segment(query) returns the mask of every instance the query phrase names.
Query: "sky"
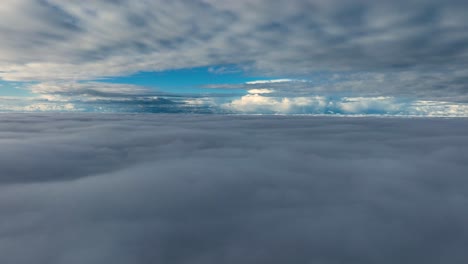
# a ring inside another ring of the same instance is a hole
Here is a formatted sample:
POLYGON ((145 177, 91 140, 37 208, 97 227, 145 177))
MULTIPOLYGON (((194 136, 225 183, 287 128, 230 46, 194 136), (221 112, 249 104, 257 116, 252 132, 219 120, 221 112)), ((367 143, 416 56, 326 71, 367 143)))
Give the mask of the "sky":
POLYGON ((0 263, 49 264, 154 263, 177 264, 198 263, 255 264, 259 263, 388 264, 439 263, 465 264, 468 257, 466 246, 468 242, 468 172, 468 148, 467 119, 458 118, 326 117, 260 115, 187 115, 95 114, 91 113, 57 114, 32 113, 28 114, 2 114, 0 128, 0 263))
POLYGON ((1 0, 0 11, 0 264, 147 264, 263 264, 290 263, 337 264, 418 264, 468 264, 468 43, 468 1, 462 0, 23 0, 1 0))
POLYGON ((256 0, 175 0, 171 1, 79 0, 4 0, 0 12, 0 112, 102 112, 228 114, 290 114, 433 116, 468 116, 468 2, 461 0, 397 0, 393 1, 369 0, 298 0, 278 1, 256 0))

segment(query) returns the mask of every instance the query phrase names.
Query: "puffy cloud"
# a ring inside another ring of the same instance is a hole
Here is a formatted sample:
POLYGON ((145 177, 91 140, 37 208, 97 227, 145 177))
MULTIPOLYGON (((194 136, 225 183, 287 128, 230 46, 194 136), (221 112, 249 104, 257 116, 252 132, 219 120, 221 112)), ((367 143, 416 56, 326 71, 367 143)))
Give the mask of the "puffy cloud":
POLYGON ((458 103, 438 101, 404 100, 393 97, 335 97, 313 96, 303 97, 299 96, 293 97, 278 97, 273 94, 262 95, 257 93, 252 93, 224 104, 221 106, 226 109, 237 113, 252 114, 306 114, 319 115, 328 114, 351 115, 364 115, 368 114, 379 115, 396 115, 419 116, 462 117, 468 117, 468 105, 458 103))
POLYGON ((295 114, 301 113, 305 114, 310 113, 323 112, 322 109, 326 107, 326 100, 322 97, 309 97, 279 98, 262 96, 257 93, 246 95, 229 103, 224 104, 223 107, 238 112, 243 113, 266 114, 288 114, 292 113, 295 114))
POLYGON ((468 257, 467 200, 467 123, 465 119, 354 118, 257 116, 105 115, 82 114, 66 115, 35 115, 3 114, 0 131, 0 262, 20 264, 99 263, 260 263, 311 262, 334 264, 356 261, 360 263, 464 263, 468 257))
POLYGON ((410 110, 410 114, 415 113, 420 115, 435 116, 464 116, 464 117, 468 116, 468 106, 465 104, 456 104, 448 102, 432 101, 416 101, 412 106, 410 110))

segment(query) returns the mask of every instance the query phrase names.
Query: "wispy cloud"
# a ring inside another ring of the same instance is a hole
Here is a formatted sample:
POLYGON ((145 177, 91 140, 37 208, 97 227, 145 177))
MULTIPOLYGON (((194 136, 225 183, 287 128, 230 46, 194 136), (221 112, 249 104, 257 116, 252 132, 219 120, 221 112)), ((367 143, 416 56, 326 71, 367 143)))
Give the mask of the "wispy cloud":
POLYGON ((270 80, 264 80, 250 81, 245 83, 249 85, 262 84, 281 83, 296 82, 306 82, 305 80, 289 79, 274 79, 270 80))
POLYGON ((153 88, 148 88, 134 85, 106 83, 100 82, 51 82, 28 85, 21 88, 28 90, 36 96, 22 97, 0 97, 0 112, 113 112, 152 113, 213 113, 212 106, 212 96, 208 97, 200 95, 181 95, 158 91, 153 88))
POLYGON ((41 83, 29 86, 30 92, 41 95, 47 95, 67 97, 75 99, 79 98, 84 99, 93 100, 97 99, 128 98, 134 96, 146 96, 157 95, 158 93, 152 89, 134 85, 118 84, 114 84, 99 82, 86 82, 82 83, 72 82, 56 82, 52 83, 41 83))

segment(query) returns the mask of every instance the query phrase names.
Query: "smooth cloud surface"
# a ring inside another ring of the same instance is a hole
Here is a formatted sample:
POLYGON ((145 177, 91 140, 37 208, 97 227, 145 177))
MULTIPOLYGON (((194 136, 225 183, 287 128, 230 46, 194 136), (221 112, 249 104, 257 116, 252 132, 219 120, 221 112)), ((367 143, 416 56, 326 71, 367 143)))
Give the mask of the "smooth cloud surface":
POLYGON ((298 263, 466 263, 468 236, 467 222, 468 156, 467 119, 426 119, 221 116, 55 114, 2 114, 0 126, 0 262, 21 264, 90 263, 298 263))

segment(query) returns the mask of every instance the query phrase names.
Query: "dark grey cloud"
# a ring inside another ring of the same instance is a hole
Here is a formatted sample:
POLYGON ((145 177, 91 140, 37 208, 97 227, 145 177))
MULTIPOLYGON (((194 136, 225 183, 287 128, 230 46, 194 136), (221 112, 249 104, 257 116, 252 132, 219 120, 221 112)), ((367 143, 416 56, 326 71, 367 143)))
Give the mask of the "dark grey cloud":
MULTIPOLYGON (((48 83, 31 84, 19 89, 28 90, 37 96, 33 97, 0 97, 0 112, 45 112, 49 111, 58 112, 113 112, 136 113, 210 113, 214 112, 214 106, 211 102, 215 97, 233 96, 229 94, 212 94, 208 97, 202 94, 178 94, 159 91, 154 88, 148 88, 140 86, 124 84, 116 84, 101 82, 52 82, 48 83)), ((219 109, 216 113, 222 113, 219 109)))
POLYGON ((45 95, 76 98, 80 98, 91 100, 102 98, 126 98, 134 96, 155 96, 163 93, 159 93, 149 88, 134 85, 105 83, 99 82, 87 82, 83 83, 73 82, 56 82, 54 83, 40 83, 31 85, 28 89, 33 93, 41 95, 45 95))
POLYGON ((83 98, 64 97, 60 95, 44 95, 44 98, 32 98, 27 99, 21 98, 0 98, 0 113, 21 112, 93 112, 116 113, 175 113, 196 114, 227 113, 222 109, 210 104, 211 99, 200 96, 177 96, 161 95, 157 96, 139 95, 122 97, 122 95, 112 95, 107 93, 103 94, 98 94, 100 98, 91 99, 87 96, 83 98), (104 95, 109 97, 100 97, 104 95))
POLYGON ((0 125, 0 263, 11 263, 286 263, 466 263, 468 236, 467 222, 468 156, 467 119, 354 118, 225 116, 46 114, 2 114, 0 125))

